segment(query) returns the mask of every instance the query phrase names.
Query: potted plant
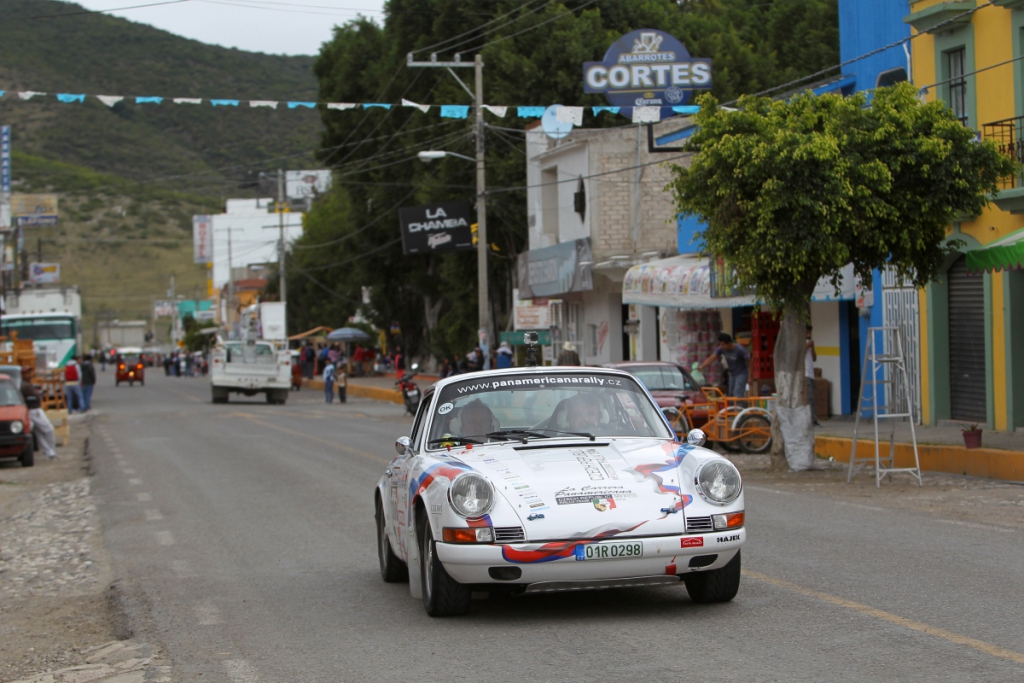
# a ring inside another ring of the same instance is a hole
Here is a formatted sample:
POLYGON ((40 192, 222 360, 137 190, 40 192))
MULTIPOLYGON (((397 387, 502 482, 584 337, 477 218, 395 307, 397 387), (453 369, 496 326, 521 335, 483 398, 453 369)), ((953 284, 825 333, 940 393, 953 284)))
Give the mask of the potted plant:
POLYGON ((981 447, 982 430, 978 428, 978 424, 975 423, 962 428, 962 432, 966 449, 975 449, 981 447))

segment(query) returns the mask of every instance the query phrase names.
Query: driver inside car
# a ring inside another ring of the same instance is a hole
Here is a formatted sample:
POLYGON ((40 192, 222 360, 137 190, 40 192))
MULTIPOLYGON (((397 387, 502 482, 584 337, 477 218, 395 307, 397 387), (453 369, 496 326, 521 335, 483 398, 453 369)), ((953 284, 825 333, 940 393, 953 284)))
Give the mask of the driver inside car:
POLYGON ((569 400, 567 407, 567 417, 568 431, 596 434, 599 427, 601 415, 601 407, 600 400, 592 394, 578 394, 569 400))
POLYGON ((486 435, 496 429, 494 417, 489 407, 477 399, 465 405, 461 411, 461 436, 468 438, 479 438, 486 441, 486 435))

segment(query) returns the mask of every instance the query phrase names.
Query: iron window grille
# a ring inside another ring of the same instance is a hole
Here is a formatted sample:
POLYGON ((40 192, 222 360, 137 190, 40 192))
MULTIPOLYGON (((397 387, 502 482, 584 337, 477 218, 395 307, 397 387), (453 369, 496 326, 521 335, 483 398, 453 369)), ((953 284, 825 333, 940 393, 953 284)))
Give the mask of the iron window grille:
MULTIPOLYGON (((1021 163, 1024 163, 1024 122, 1024 116, 1016 117, 988 123, 983 126, 983 138, 995 142, 999 151, 1021 163)), ((1008 189, 1022 186, 1022 179, 1020 175, 1014 174, 1000 179, 1000 189, 1008 189)))

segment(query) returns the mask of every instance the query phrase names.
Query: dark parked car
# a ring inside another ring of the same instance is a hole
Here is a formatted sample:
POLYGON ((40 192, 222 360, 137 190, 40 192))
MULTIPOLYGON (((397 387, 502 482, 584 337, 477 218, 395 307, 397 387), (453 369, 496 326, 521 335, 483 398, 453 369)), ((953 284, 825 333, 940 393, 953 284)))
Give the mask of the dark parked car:
MULTIPOLYGON (((636 377, 651 393, 661 410, 677 408, 688 402, 696 405, 709 403, 700 388, 685 368, 675 363, 659 361, 633 361, 606 364, 603 366, 628 372, 636 377)), ((708 420, 707 412, 698 410, 694 412, 694 423, 689 428, 698 427, 708 420)))

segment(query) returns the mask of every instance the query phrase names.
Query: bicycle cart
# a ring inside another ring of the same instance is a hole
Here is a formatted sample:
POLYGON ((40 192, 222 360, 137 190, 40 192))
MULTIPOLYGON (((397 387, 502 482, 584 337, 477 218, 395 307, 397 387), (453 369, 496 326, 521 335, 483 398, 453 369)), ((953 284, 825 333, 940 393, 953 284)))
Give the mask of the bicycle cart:
POLYGON ((771 448, 771 431, 774 409, 774 398, 766 397, 735 398, 726 396, 718 387, 703 387, 702 391, 710 403, 704 404, 685 404, 677 408, 667 408, 663 411, 677 434, 684 440, 692 425, 698 424, 705 433, 708 440, 719 443, 727 450, 737 451, 741 450, 749 454, 764 454, 771 448))

